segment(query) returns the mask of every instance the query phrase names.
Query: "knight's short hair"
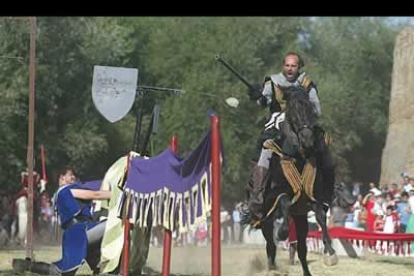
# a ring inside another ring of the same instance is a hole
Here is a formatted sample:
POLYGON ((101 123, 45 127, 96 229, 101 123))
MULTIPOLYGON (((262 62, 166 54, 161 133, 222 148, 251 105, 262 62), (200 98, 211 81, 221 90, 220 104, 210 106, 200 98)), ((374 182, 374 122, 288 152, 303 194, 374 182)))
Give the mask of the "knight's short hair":
POLYGON ((59 177, 66 174, 68 171, 72 171, 75 175, 75 172, 73 168, 74 167, 72 167, 68 165, 61 167, 58 171, 58 177, 59 177))
POLYGON ((283 59, 282 65, 283 64, 284 66, 285 61, 288 56, 297 56, 298 58, 298 65, 299 69, 300 69, 305 66, 304 62, 300 55, 298 53, 294 52, 290 52, 286 53, 283 59))

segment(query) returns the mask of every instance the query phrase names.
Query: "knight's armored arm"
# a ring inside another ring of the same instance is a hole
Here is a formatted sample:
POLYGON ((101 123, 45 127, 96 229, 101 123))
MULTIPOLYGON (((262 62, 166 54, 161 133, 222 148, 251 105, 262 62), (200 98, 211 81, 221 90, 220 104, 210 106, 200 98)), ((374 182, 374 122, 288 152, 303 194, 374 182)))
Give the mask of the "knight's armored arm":
POLYGON ((248 88, 248 93, 250 100, 256 101, 260 99, 262 96, 262 85, 259 84, 259 83, 255 83, 251 85, 252 86, 248 88))
POLYGON ((268 97, 264 94, 265 88, 263 88, 263 86, 258 83, 254 83, 256 84, 251 85, 255 87, 254 89, 249 89, 248 93, 250 100, 256 101, 258 105, 264 107, 268 106, 269 102, 269 101, 268 97))
POLYGON ((317 91, 315 87, 312 87, 309 92, 309 99, 314 105, 315 111, 318 117, 321 116, 321 107, 320 102, 319 100, 317 91))
POLYGON ((261 96, 257 101, 258 104, 264 107, 268 106, 272 101, 273 90, 272 85, 270 78, 266 77, 265 80, 265 82, 262 89, 261 96))

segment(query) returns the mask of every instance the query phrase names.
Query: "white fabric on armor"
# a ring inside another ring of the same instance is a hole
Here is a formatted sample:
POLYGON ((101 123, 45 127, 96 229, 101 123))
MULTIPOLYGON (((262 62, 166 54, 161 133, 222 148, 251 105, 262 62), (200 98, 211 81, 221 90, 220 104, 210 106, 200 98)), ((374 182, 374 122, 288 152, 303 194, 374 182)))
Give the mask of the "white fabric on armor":
POLYGON ((269 120, 265 125, 265 130, 267 130, 272 128, 276 128, 276 129, 280 130, 280 126, 279 126, 284 120, 285 122, 285 115, 284 111, 283 113, 278 112, 274 112, 269 120))
POLYGON ((270 159, 272 155, 272 150, 268 149, 266 149, 262 148, 261 154, 258 162, 258 166, 264 167, 264 168, 268 169, 270 165, 270 159))

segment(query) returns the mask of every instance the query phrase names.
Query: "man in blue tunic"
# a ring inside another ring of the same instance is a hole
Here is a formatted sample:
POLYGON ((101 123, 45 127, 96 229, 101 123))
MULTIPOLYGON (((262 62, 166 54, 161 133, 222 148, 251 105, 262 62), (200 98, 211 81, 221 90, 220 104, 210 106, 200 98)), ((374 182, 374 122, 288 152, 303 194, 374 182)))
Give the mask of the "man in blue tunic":
POLYGON ((16 259, 13 262, 13 268, 18 271, 29 271, 40 274, 47 275, 74 275, 79 267, 86 261, 95 275, 99 274, 100 246, 105 228, 105 221, 95 222, 92 218, 92 206, 91 201, 95 200, 110 199, 110 191, 97 191, 87 190, 82 184, 75 182, 76 179, 72 167, 66 166, 59 172, 59 188, 55 195, 54 200, 56 210, 59 216, 60 224, 64 231, 62 241, 62 259, 51 264, 40 262, 31 262, 26 260, 16 259))

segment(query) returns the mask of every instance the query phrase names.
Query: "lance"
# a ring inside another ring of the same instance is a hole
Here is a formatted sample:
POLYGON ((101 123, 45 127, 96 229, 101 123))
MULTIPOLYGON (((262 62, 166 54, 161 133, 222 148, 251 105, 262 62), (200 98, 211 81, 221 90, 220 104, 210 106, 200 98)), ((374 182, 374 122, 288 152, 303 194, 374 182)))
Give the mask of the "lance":
MULTIPOLYGON (((46 172, 45 157, 45 153, 43 143, 41 146, 41 155, 42 171, 42 179, 44 183, 45 183, 49 182, 47 180, 46 172)), ((43 187, 42 188, 43 190, 43 187)))

